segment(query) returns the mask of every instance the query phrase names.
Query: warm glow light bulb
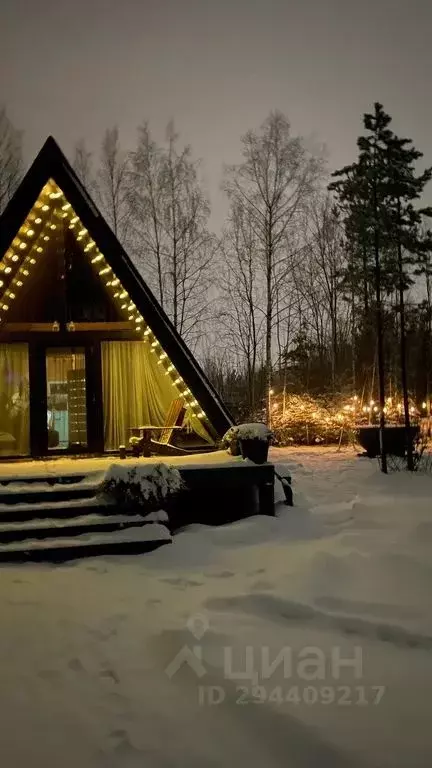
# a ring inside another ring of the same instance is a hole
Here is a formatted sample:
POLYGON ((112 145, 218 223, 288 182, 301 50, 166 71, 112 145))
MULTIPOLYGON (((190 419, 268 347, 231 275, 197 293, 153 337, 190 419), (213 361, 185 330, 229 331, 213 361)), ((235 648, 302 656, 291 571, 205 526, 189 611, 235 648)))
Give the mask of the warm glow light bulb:
POLYGON ((28 237, 32 237, 34 234, 34 230, 30 229, 28 229, 26 233, 26 234, 28 237))
POLYGON ((42 211, 44 211, 45 212, 49 210, 49 205, 46 205, 46 204, 42 206, 42 211))
POLYGON ((11 268, 12 267, 6 267, 5 270, 4 270, 6 274, 8 274, 12 271, 11 268))
POLYGON ((19 256, 15 254, 11 257, 13 262, 15 262, 19 260, 19 256))
POLYGON ((42 223, 42 219, 39 217, 35 219, 35 223, 38 224, 42 223))
POLYGON ((21 242, 19 246, 20 249, 23 250, 27 247, 26 243, 22 242, 21 242))

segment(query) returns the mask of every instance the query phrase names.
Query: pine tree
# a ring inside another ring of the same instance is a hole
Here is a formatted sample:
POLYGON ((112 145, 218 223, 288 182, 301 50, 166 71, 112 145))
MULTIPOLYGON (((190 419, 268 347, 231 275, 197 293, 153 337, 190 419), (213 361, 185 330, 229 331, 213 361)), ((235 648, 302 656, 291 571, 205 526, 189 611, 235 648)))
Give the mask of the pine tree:
MULTIPOLYGON (((390 128, 391 118, 379 103, 375 103, 373 113, 363 115, 366 134, 358 139, 359 156, 357 162, 334 173, 338 180, 330 185, 337 195, 339 204, 345 214, 345 232, 351 255, 349 280, 362 288, 364 317, 368 315, 371 275, 374 283, 379 385, 381 449, 383 448, 384 410, 385 400, 383 322, 383 297, 397 294, 400 322, 400 361, 407 442, 408 469, 414 469, 409 433, 410 423, 406 357, 405 292, 414 283, 410 271, 425 252, 419 230, 423 217, 432 215, 432 209, 415 207, 413 202, 420 198, 425 186, 432 177, 432 168, 416 175, 415 163, 423 154, 414 148, 410 139, 398 138, 390 128)), ((382 469, 386 472, 386 459, 382 450, 382 469)))

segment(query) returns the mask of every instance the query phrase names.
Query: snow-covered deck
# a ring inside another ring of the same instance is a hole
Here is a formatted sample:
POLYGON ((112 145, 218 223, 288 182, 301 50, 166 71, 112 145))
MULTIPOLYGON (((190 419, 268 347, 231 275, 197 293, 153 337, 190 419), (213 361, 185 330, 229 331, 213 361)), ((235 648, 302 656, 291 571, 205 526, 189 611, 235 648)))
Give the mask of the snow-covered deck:
POLYGON ((238 465, 242 463, 242 458, 230 456, 225 450, 182 456, 156 456, 148 458, 127 458, 121 461, 118 455, 109 455, 98 457, 72 457, 68 456, 48 458, 44 460, 0 461, 0 479, 20 478, 56 476, 65 476, 79 474, 89 475, 93 473, 105 472, 111 464, 118 463, 136 465, 162 462, 178 466, 193 466, 238 465))

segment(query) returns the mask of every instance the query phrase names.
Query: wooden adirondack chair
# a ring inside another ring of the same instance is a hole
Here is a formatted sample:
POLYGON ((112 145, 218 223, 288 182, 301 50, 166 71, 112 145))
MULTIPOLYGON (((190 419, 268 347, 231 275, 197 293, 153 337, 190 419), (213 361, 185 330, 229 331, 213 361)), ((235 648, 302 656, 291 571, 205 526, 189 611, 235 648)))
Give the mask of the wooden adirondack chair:
POLYGON ((182 449, 177 448, 171 444, 173 433, 175 429, 181 429, 186 411, 185 402, 183 398, 180 397, 173 400, 166 417, 164 426, 158 430, 160 433, 158 440, 151 438, 150 445, 153 452, 164 455, 175 455, 175 453, 183 453, 182 449))
POLYGON ((140 425, 131 429, 133 437, 139 437, 139 442, 135 442, 132 446, 133 455, 138 456, 142 453, 145 456, 150 456, 151 452, 164 455, 174 455, 183 453, 182 449, 178 449, 170 444, 174 430, 181 429, 184 416, 186 411, 184 399, 180 397, 173 400, 166 416, 164 425, 160 426, 150 425, 140 425), (159 434, 158 441, 151 436, 155 433, 159 434))

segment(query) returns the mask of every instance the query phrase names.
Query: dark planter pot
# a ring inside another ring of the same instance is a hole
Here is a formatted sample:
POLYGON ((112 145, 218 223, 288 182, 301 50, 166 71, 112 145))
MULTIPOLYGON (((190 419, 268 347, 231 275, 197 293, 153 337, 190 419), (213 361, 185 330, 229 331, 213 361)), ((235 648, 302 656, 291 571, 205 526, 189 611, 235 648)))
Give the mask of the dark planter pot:
MULTIPOLYGON (((393 455, 402 457, 406 455, 407 447, 407 440, 406 431, 404 426, 388 426, 384 428, 384 448, 386 453, 393 455)), ((380 455, 379 426, 366 426, 358 428, 357 433, 358 440, 360 444, 365 450, 368 457, 373 458, 380 455)), ((412 448, 419 433, 419 426, 412 426, 410 429, 409 438, 412 448)))
POLYGON ((269 442, 267 439, 266 441, 256 438, 251 439, 239 439, 243 459, 249 459, 257 464, 262 464, 266 462, 268 458, 269 442))

